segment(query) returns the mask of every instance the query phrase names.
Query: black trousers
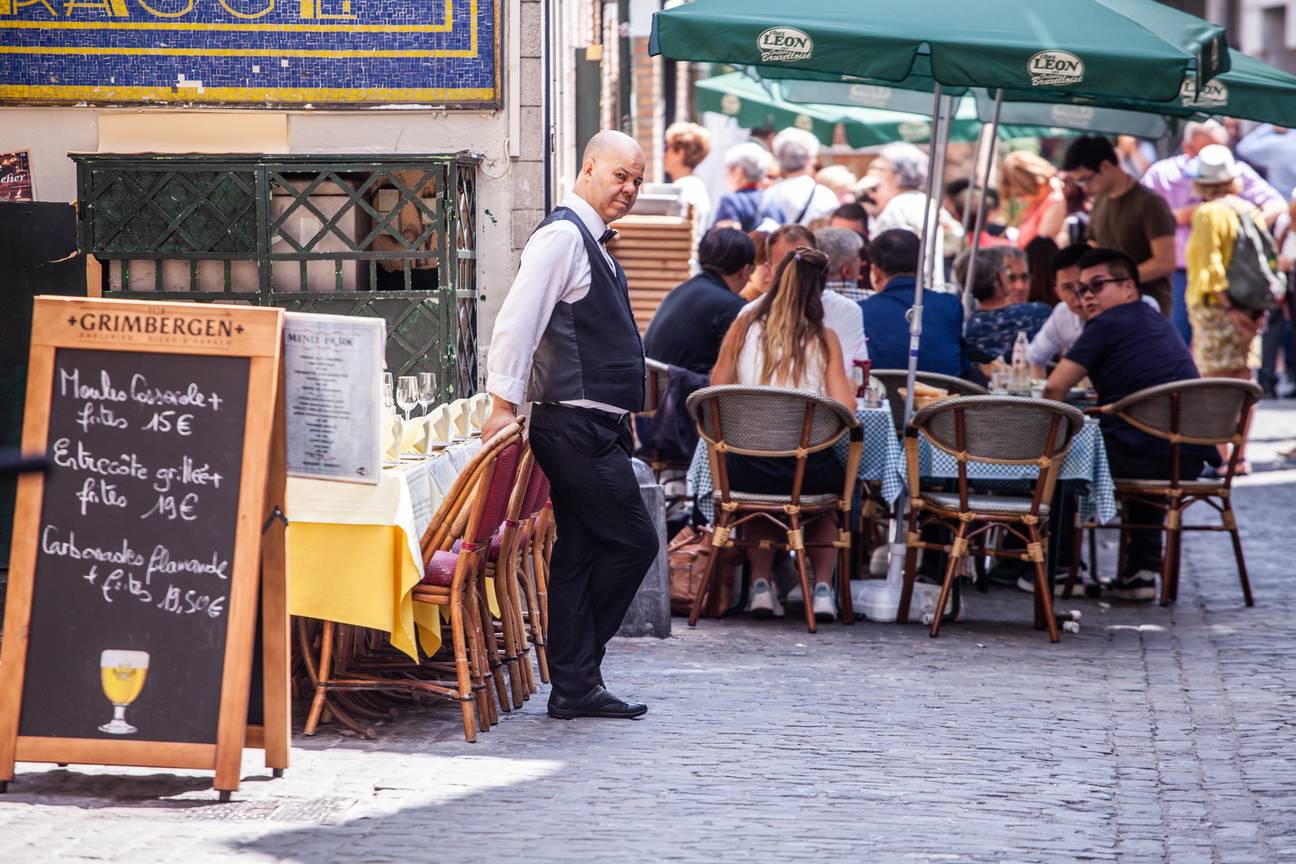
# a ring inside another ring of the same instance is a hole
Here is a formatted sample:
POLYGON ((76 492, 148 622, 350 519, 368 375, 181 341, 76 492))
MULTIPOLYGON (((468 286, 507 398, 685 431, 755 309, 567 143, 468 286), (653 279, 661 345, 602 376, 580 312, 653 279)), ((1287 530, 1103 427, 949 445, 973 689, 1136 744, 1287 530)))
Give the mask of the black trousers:
MULTIPOLYGON (((1132 446, 1113 436, 1104 435, 1112 477, 1117 478, 1128 478, 1169 480, 1172 472, 1172 461, 1169 452, 1132 446)), ((1160 571, 1162 562, 1162 541, 1161 532, 1154 530, 1129 531, 1126 566, 1120 576, 1128 576, 1140 570, 1160 571)), ((1134 500, 1127 500, 1123 517, 1129 524, 1162 525, 1165 521, 1165 512, 1157 507, 1134 500)), ((1181 478, 1186 481, 1198 478, 1206 460, 1194 447, 1183 447, 1181 451, 1181 478)))
POLYGON ((535 405, 529 426, 532 450, 550 481, 557 534, 548 583, 549 610, 548 661, 553 693, 577 700, 602 683, 600 667, 607 643, 616 633, 644 577, 658 554, 657 534, 645 508, 631 463, 632 438, 628 423, 591 410, 551 404, 535 405))

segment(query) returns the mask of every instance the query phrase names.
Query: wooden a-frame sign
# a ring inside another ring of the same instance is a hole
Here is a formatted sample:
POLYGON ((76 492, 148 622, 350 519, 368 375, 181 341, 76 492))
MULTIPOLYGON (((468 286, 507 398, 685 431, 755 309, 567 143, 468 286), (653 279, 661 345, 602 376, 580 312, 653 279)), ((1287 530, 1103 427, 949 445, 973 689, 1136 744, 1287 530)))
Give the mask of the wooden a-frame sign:
POLYGON ((24 476, 19 483, 0 664, 0 792, 14 778, 15 761, 210 769, 223 801, 238 787, 243 746, 262 748, 276 777, 289 765, 289 634, 281 511, 285 481, 281 345, 284 315, 277 309, 227 305, 41 297, 35 303, 23 436, 23 451, 48 454, 52 464, 47 476, 24 476), (260 723, 249 723, 249 697, 254 678, 260 684, 260 723), (258 616, 262 665, 257 675, 252 668, 258 616))

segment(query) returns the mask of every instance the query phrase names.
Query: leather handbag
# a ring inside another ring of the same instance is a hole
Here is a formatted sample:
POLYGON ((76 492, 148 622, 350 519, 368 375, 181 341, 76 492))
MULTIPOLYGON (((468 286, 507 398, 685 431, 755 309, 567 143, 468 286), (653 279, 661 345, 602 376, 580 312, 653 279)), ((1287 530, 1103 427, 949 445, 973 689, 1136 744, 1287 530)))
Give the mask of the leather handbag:
MULTIPOLYGON (((714 550, 712 543, 713 534, 710 527, 695 528, 686 525, 668 544, 668 558, 671 612, 675 615, 686 616, 690 613, 694 597, 705 575, 714 550)), ((701 617, 720 617, 733 601, 730 582, 722 571, 717 589, 712 591, 701 613, 701 617)))

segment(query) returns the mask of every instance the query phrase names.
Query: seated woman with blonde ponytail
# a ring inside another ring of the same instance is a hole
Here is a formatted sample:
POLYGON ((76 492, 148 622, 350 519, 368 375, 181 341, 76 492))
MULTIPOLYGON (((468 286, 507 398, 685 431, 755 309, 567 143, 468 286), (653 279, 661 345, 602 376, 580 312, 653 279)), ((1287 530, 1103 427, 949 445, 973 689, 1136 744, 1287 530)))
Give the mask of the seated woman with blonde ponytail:
MULTIPOLYGON (((711 379, 712 385, 733 384, 804 389, 833 399, 853 410, 855 400, 845 373, 840 342, 836 333, 825 325, 822 298, 828 264, 827 255, 808 247, 798 247, 779 261, 773 277, 773 288, 743 309, 726 334, 711 379)), ((725 456, 731 489, 742 492, 787 495, 792 487, 796 459, 751 458, 730 453, 725 456)), ((832 580, 837 551, 829 546, 812 548, 809 557, 815 580, 813 603, 816 618, 829 621, 837 615, 832 580)), ((764 549, 748 549, 753 572, 750 611, 758 615, 782 615, 782 608, 769 582, 775 552, 764 549)), ((830 449, 808 456, 801 494, 841 493, 844 483, 844 466, 830 449)), ((832 518, 819 518, 805 525, 810 541, 832 543, 837 527, 832 518)), ((743 527, 757 538, 777 539, 781 533, 758 519, 743 527)))

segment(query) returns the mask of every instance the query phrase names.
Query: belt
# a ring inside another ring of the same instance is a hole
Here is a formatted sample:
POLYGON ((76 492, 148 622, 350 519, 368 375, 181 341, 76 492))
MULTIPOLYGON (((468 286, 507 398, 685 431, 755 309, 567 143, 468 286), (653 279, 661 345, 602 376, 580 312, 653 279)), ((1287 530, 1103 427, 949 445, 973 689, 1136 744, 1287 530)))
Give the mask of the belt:
POLYGON ((616 413, 590 407, 570 405, 557 402, 543 402, 537 404, 547 410, 557 410, 575 412, 591 415, 596 418, 612 422, 617 424, 628 423, 630 412, 616 413))

